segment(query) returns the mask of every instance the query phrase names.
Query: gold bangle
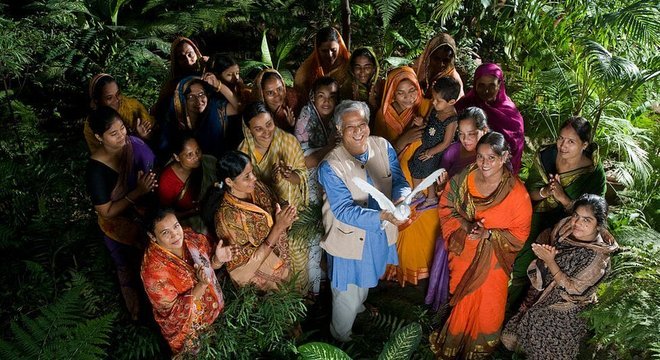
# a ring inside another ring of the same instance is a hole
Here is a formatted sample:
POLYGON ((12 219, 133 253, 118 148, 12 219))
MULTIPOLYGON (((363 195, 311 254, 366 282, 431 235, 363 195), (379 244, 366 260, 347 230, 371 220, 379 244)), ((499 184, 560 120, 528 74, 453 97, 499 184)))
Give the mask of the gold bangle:
POLYGON ((547 196, 543 194, 543 191, 544 187, 541 187, 539 190, 539 194, 543 200, 544 199, 548 197, 547 196))
POLYGON ((124 198, 126 200, 132 205, 135 205, 135 202, 126 195, 124 198))

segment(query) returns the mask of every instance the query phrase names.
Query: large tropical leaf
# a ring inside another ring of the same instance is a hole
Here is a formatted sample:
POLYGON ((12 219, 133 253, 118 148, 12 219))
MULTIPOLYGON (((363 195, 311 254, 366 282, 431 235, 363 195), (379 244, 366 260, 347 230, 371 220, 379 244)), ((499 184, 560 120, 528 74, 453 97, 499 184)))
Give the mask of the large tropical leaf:
POLYGON ((275 68, 280 69, 283 64, 287 59, 292 50, 298 45, 304 36, 306 30, 302 28, 292 28, 291 30, 279 37, 277 46, 275 51, 276 61, 275 68))
POLYGON ((420 324, 416 323, 413 323, 397 331, 389 341, 385 345, 378 359, 381 360, 400 360, 409 359, 414 351, 418 348, 422 334, 422 328, 420 324))
POLYGON ((660 36, 660 8, 657 1, 640 0, 618 10, 602 16, 602 24, 607 26, 611 34, 626 41, 635 41, 643 44, 657 47, 660 36), (621 37, 621 33, 628 36, 621 37))
POLYGON ((352 360, 345 352, 338 348, 332 345, 326 343, 318 342, 313 342, 302 345, 298 347, 298 351, 302 360, 352 360))
POLYGON ((261 54, 261 62, 267 64, 271 67, 274 67, 273 63, 266 34, 266 32, 264 29, 262 36, 261 44, 260 48, 261 54))

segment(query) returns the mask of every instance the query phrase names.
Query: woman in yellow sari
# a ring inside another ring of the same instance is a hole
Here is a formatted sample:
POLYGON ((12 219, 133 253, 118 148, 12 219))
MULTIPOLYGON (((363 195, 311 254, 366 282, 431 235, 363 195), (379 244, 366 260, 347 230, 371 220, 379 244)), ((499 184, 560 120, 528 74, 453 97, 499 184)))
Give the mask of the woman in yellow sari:
POLYGON ((440 78, 445 76, 454 78, 460 85, 460 91, 459 98, 464 95, 462 80, 455 67, 455 59, 457 50, 455 41, 449 34, 441 33, 429 40, 422 54, 417 60, 414 67, 416 73, 421 87, 424 93, 425 98, 431 99, 432 95, 431 90, 435 81, 440 78))
POLYGON ((231 279, 240 286, 251 284, 264 291, 276 289, 279 283, 288 279, 291 275, 287 230, 297 217, 296 207, 289 205, 280 208, 274 193, 255 176, 250 159, 246 154, 239 151, 230 151, 221 157, 218 164, 219 185, 214 191, 209 200, 215 209, 211 209, 218 238, 228 242, 233 248, 233 257, 227 266, 231 279))
MULTIPOLYGON (((245 109, 243 115, 243 128, 245 139, 239 146, 239 150, 249 155, 254 168, 254 172, 258 179, 272 189, 280 200, 293 206, 300 211, 308 204, 307 170, 301 145, 294 136, 276 127, 269 111, 263 102, 256 102, 248 105, 245 109)), ((308 239, 291 239, 290 245, 293 269, 298 275, 297 282, 302 289, 306 288, 308 280, 307 266, 309 246, 308 239)))
POLYGON ((301 65, 295 73, 294 86, 301 98, 301 103, 304 103, 305 98, 310 91, 315 80, 323 76, 333 77, 339 84, 344 84, 349 77, 349 63, 350 53, 344 42, 340 33, 334 27, 326 27, 318 30, 315 39, 315 46, 313 52, 309 56, 301 65))
MULTIPOLYGON (((408 165, 408 161, 421 144, 421 137, 424 127, 414 125, 413 120, 417 117, 425 117, 431 108, 429 101, 422 98, 421 91, 415 74, 412 68, 405 66, 391 70, 387 77, 381 108, 376 117, 375 131, 377 135, 386 138, 397 151, 402 170, 408 182, 412 181, 408 165)), ((399 266, 389 266, 386 276, 390 279, 396 279, 402 286, 407 282, 416 285, 419 280, 428 278, 433 256, 435 241, 440 222, 434 211, 417 211, 413 209, 409 224, 400 227, 397 249, 399 258, 399 266)))

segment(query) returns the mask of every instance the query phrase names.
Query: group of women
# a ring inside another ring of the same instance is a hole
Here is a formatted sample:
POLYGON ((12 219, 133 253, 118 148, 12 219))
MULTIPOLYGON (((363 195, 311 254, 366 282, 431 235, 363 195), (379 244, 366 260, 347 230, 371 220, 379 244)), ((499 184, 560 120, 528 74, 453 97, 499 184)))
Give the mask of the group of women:
POLYGON ((337 130, 331 121, 338 99, 363 100, 374 112, 369 126, 393 145, 408 183, 414 181, 408 163, 430 161, 424 139, 447 132, 447 139, 431 168, 445 168, 448 174, 437 181, 439 202, 414 207, 409 221, 401 226, 397 246, 399 265, 388 268, 385 277, 405 285, 429 278, 426 302, 436 310, 448 300, 451 310, 447 323, 431 335, 431 347, 439 358, 476 358, 486 356, 502 341, 509 349, 523 351, 535 358, 573 357, 586 326, 578 314, 593 298, 596 284, 603 278, 616 243, 606 230, 605 178, 595 150, 588 121, 576 116, 561 126, 557 142, 540 149, 525 185, 518 178, 524 144, 523 118, 505 91, 503 70, 496 64, 479 65, 468 93, 454 65, 457 50, 454 40, 445 33, 432 38, 413 67, 403 66, 390 70, 383 80, 375 52, 369 46, 349 52, 336 28, 328 27, 317 31, 313 51, 296 72, 292 88, 275 69, 263 69, 248 88, 240 78, 238 64, 228 55, 204 56, 191 40, 179 37, 171 44, 171 77, 164 83, 158 100, 149 113, 137 100, 122 95, 113 76, 100 73, 90 81, 91 110, 83 131, 91 154, 87 170, 87 185, 105 241, 116 266, 124 299, 131 315, 136 319, 146 303, 140 299, 143 289, 174 355, 195 351, 195 335, 213 322, 225 306, 214 271, 225 265, 230 278, 238 286, 251 285, 268 292, 293 276, 301 293, 318 295, 322 278, 320 238, 299 239, 287 234, 302 210, 323 200, 323 190, 317 179, 317 166, 338 141, 337 130), (449 124, 438 130, 428 120, 437 117, 449 124), (455 88, 450 97, 444 83, 455 88), (506 308, 511 319, 504 328, 506 308))

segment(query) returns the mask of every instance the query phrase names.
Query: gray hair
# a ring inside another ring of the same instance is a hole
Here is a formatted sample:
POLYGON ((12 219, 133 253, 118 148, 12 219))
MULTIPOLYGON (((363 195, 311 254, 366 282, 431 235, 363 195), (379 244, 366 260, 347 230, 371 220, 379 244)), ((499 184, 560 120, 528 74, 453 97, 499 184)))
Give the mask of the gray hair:
POLYGON ((370 110, 368 106, 365 102, 359 101, 348 100, 344 100, 335 107, 333 121, 335 125, 338 129, 341 129, 343 124, 343 120, 342 118, 345 113, 355 111, 360 112, 361 116, 368 122, 370 117, 370 110))

